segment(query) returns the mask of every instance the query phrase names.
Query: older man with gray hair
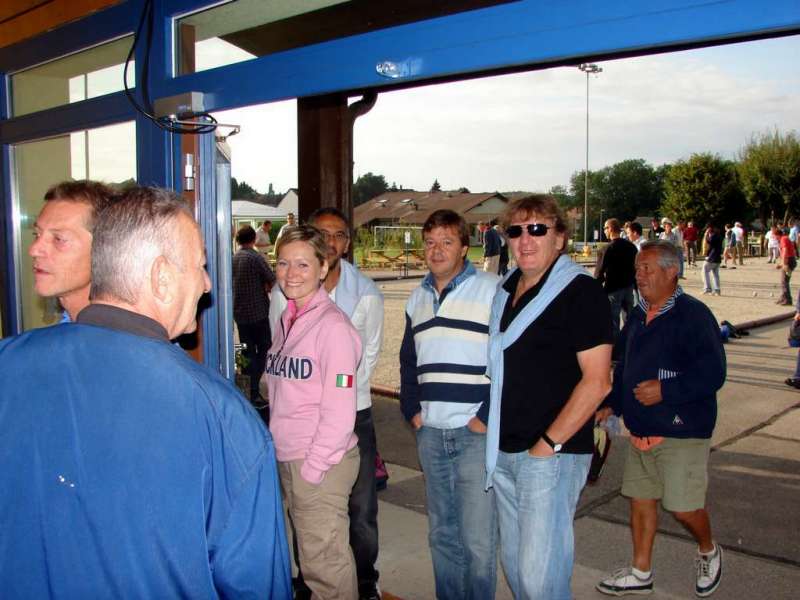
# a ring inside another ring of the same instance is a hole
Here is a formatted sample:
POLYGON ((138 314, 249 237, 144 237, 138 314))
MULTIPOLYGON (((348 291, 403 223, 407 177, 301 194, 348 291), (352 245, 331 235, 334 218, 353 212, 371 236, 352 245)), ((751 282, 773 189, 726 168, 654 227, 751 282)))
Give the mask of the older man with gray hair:
POLYGON ((632 567, 618 570, 596 585, 598 590, 609 595, 646 594, 653 591, 652 553, 658 520, 658 502, 678 520, 698 543, 695 594, 700 597, 708 596, 716 590, 722 577, 722 548, 714 542, 705 501, 708 478, 707 471, 710 443, 717 416, 717 392, 726 378, 726 361, 715 317, 704 304, 683 292, 678 285, 679 256, 675 245, 667 241, 653 241, 643 244, 636 259, 636 279, 642 300, 628 319, 614 348, 615 369, 612 390, 596 418, 601 421, 613 413, 623 416, 631 435, 623 478, 622 494, 630 498, 633 547, 632 567))
POLYGON ((0 429, 5 432, 0 441, 0 594, 3 598, 174 597, 290 597, 288 557, 272 439, 247 401, 217 374, 193 361, 169 340, 195 329, 197 301, 210 287, 200 231, 185 203, 169 191, 153 188, 133 188, 99 216, 93 234, 91 303, 78 314, 77 323, 41 329, 0 341, 0 429))

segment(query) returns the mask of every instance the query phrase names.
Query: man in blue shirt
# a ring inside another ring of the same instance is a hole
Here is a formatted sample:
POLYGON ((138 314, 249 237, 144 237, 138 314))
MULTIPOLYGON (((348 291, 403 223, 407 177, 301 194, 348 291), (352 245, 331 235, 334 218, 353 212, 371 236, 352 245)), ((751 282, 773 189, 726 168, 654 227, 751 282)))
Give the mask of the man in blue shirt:
POLYGON ((91 304, 80 312, 75 324, 43 328, 0 341, 0 430, 0 598, 7 599, 48 598, 211 598, 228 597, 287 598, 291 596, 284 522, 271 437, 248 402, 222 377, 194 361, 169 341, 196 328, 197 301, 210 287, 200 231, 186 205, 169 191, 135 187, 99 215, 93 234, 91 304))

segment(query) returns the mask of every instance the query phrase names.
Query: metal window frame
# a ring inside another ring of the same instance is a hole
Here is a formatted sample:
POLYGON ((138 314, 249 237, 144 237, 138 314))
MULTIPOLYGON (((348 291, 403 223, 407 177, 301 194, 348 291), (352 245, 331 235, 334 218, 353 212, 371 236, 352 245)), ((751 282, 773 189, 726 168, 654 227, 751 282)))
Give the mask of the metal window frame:
MULTIPOLYGON (((599 11, 596 3, 585 0, 557 3, 525 0, 413 23, 299 48, 177 78, 173 74, 176 18, 220 3, 212 0, 163 0, 155 3, 156 15, 150 65, 150 82, 153 99, 190 91, 204 92, 207 110, 215 111, 281 100, 344 91, 383 90, 492 74, 652 53, 800 33, 800 4, 795 0, 773 0, 767 5, 758 0, 729 0, 720 3, 703 0, 651 0, 646 3, 608 0, 599 11), (375 67, 388 61, 394 63, 400 76, 387 79, 375 67)), ((0 294, 4 334, 19 333, 13 235, 11 144, 137 118, 137 179, 143 183, 181 186, 170 136, 136 115, 121 92, 10 119, 7 75, 131 33, 135 30, 144 0, 129 0, 0 51, 0 201, 0 267, 0 294)), ((142 64, 143 47, 137 47, 136 63, 142 64)))

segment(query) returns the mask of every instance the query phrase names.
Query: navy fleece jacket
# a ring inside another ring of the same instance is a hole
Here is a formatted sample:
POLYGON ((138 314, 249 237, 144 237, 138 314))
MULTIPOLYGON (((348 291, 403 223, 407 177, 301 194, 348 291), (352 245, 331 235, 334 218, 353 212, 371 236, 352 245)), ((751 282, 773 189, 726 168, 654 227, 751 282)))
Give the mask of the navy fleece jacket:
POLYGON ((615 414, 623 416, 626 425, 633 434, 639 436, 661 436, 673 438, 711 438, 716 421, 717 411, 716 392, 722 387, 726 376, 726 359, 716 320, 710 310, 702 303, 693 297, 684 294, 678 296, 673 307, 646 325, 644 312, 640 306, 634 309, 614 348, 615 369, 613 387, 604 404, 612 407, 615 414), (661 379, 662 401, 652 406, 644 406, 636 400, 632 391, 639 382, 653 379, 661 379))

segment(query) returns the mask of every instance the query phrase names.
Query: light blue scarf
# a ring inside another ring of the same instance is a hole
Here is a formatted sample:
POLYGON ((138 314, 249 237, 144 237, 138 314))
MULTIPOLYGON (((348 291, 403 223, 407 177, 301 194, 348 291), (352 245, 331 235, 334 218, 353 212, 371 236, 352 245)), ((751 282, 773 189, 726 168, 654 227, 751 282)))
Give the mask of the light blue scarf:
POLYGON ((516 270, 509 272, 500 282, 493 300, 490 322, 487 375, 491 380, 489 419, 486 446, 487 490, 492 484, 492 477, 496 466, 499 447, 500 422, 504 367, 504 350, 514 343, 541 314, 560 293, 578 276, 583 275, 589 276, 585 269, 575 263, 567 255, 561 255, 556 261, 547 279, 538 294, 522 310, 509 325, 505 332, 500 332, 500 323, 509 295, 503 286, 516 270))
POLYGON ((366 295, 380 295, 380 292, 374 282, 369 278, 360 273, 356 267, 341 258, 340 263, 341 270, 339 280, 336 285, 335 304, 351 319, 356 307, 361 298, 366 295))

